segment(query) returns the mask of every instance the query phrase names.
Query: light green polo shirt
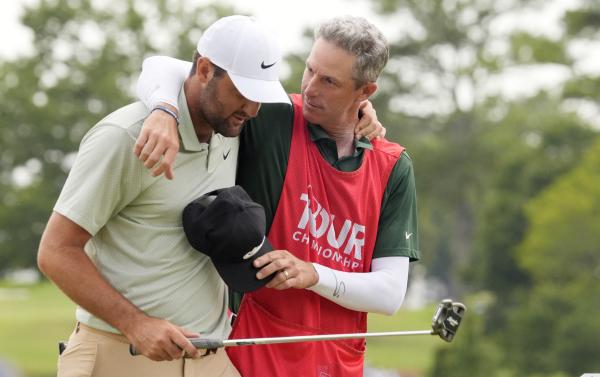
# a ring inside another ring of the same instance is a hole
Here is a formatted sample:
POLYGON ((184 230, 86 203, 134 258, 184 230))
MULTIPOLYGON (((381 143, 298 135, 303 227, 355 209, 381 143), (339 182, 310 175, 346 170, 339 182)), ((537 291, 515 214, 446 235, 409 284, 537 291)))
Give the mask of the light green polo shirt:
MULTIPOLYGON (((189 202, 210 191, 234 185, 239 143, 238 138, 226 138, 215 133, 208 144, 198 142, 190 117, 183 88, 179 97, 181 146, 174 165, 174 178, 171 182, 163 177, 153 177, 131 151, 148 112, 142 103, 134 103, 117 110, 96 124, 84 137, 76 159, 54 209, 87 230, 93 236, 84 248, 103 276, 124 296, 148 315, 169 320, 173 323, 209 337, 225 338, 230 330, 227 318, 227 290, 209 258, 190 246, 183 231, 181 217, 183 209, 189 202)), ((79 306, 76 311, 77 320, 92 327, 113 332, 118 331, 79 306)))

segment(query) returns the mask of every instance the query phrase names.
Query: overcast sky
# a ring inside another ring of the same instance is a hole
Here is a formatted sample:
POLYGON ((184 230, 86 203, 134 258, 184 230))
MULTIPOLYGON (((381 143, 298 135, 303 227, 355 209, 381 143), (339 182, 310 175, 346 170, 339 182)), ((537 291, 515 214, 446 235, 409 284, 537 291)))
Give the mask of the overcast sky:
MULTIPOLYGON (((346 14, 364 16, 368 18, 373 15, 367 2, 358 0, 313 0, 291 1, 269 0, 219 0, 220 4, 228 3, 234 5, 240 12, 253 15, 260 19, 280 34, 279 38, 286 53, 300 47, 300 37, 303 27, 309 25, 315 25, 322 21, 331 17, 346 14)), ((27 29, 19 25, 18 18, 24 4, 31 4, 36 0, 3 0, 0 15, 0 57, 9 58, 14 57, 18 54, 26 52, 30 45, 31 36, 27 29)), ((195 4, 204 4, 211 2, 207 0, 194 0, 195 4)))
MULTIPOLYGON (((363 16, 372 21, 381 29, 389 40, 393 40, 407 32, 414 33, 418 28, 408 19, 399 14, 386 22, 372 12, 369 2, 364 0, 311 0, 293 1, 271 0, 217 0, 221 4, 232 4, 240 13, 254 15, 278 33, 278 38, 285 53, 299 50, 302 46, 301 32, 308 26, 314 27, 326 19, 345 14, 363 16)), ((542 88, 554 88, 573 74, 566 68, 557 64, 531 67, 516 67, 488 80, 486 91, 497 93, 509 98, 533 95, 542 88), (525 79, 528 85, 522 85, 525 79)), ((491 26, 493 35, 505 35, 516 29, 521 29, 553 39, 559 38, 562 33, 562 26, 559 21, 565 9, 577 7, 578 0, 547 0, 542 8, 537 8, 517 14, 505 14, 493 22, 491 26)), ((18 19, 24 4, 36 3, 36 0, 2 0, 3 9, 0 13, 0 59, 6 58, 10 59, 27 52, 31 45, 32 36, 29 30, 19 25, 18 19)), ((569 52, 578 62, 574 69, 580 74, 600 74, 600 41, 572 44, 569 52)), ((595 107, 586 117, 600 123, 598 109, 595 107)), ((187 0, 197 4, 208 4, 216 0, 187 0)), ((466 93, 466 105, 474 100, 473 93, 466 93)), ((93 0, 103 2, 110 0, 93 0)))

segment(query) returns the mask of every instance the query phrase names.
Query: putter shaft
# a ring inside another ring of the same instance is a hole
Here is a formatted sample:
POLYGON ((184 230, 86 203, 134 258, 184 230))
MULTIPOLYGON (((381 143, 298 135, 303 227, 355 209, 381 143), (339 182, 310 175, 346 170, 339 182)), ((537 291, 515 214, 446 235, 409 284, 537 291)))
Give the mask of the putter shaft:
MULTIPOLYGON (((210 339, 198 338, 190 339, 191 343, 198 349, 205 349, 210 350, 225 347, 268 344, 273 344, 303 342, 365 338, 399 336, 422 335, 437 335, 442 339, 448 342, 452 341, 465 312, 467 308, 461 303, 456 303, 449 299, 445 299, 439 305, 433 317, 431 330, 404 331, 389 332, 363 333, 331 334, 299 336, 255 338, 239 339, 210 339)), ((133 345, 130 345, 130 353, 135 356, 139 354, 133 345)))
MULTIPOLYGON (((379 333, 359 333, 337 334, 312 335, 304 336, 273 337, 257 338, 235 339, 229 339, 223 340, 219 339, 197 338, 189 339, 196 349, 215 349, 224 347, 241 346, 255 345, 274 344, 332 340, 351 339, 380 337, 399 336, 424 335, 436 335, 433 330, 418 330, 416 331, 378 332, 379 333)), ((131 355, 135 356, 140 355, 132 344, 130 350, 131 355)))
POLYGON ((205 349, 236 346, 289 343, 312 341, 339 340, 344 339, 351 339, 396 336, 425 335, 433 335, 433 330, 419 330, 415 331, 380 332, 376 333, 359 333, 337 334, 312 335, 302 336, 274 337, 238 339, 217 340, 219 339, 205 339, 199 338, 190 340, 196 348, 205 349))

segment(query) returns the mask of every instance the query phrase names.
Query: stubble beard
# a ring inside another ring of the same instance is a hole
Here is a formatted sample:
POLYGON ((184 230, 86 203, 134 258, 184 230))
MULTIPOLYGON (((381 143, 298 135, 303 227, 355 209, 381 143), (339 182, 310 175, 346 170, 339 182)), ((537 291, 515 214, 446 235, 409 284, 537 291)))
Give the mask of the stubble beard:
POLYGON ((208 125, 212 128, 215 133, 218 133, 226 137, 234 137, 239 136, 240 130, 230 126, 227 118, 223 118, 224 109, 224 105, 218 98, 215 79, 213 79, 207 86, 199 102, 199 108, 202 117, 208 125))

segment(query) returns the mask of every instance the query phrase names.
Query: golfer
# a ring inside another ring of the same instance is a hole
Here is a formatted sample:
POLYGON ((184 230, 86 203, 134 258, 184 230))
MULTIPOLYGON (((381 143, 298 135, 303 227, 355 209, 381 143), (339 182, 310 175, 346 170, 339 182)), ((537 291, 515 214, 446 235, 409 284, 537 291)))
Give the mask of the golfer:
MULTIPOLYGON (((237 182, 266 210, 268 235, 275 250, 255 260, 259 278, 275 275, 266 288, 244 295, 231 338, 249 338, 336 333, 366 332, 366 312, 393 314, 401 305, 406 289, 409 261, 419 259, 414 175, 411 161, 403 147, 384 140, 355 139, 354 126, 358 120, 360 104, 377 90, 376 80, 388 59, 388 45, 380 30, 362 18, 344 17, 327 21, 315 32, 315 42, 307 59, 301 87, 302 95, 292 95, 293 104, 264 104, 255 119, 249 120, 241 135, 237 182)), ((243 376, 311 376, 315 375, 362 376, 365 346, 364 340, 340 340, 338 341, 240 347, 228 349, 230 357, 243 376)), ((190 66, 184 63, 161 58, 145 62, 137 93, 152 107, 159 101, 171 102, 176 95, 167 91, 190 66)), ((177 145, 177 141, 163 137, 166 114, 155 114, 146 121, 136 151, 151 167, 169 144, 177 145)), ((174 129, 176 123, 171 119, 169 128, 174 129)))
POLYGON ((58 376, 128 377, 133 376, 240 376, 223 350, 206 355, 193 347, 188 337, 226 337, 231 330, 227 313, 227 288, 207 256, 197 252, 188 243, 182 227, 181 216, 183 208, 192 200, 207 192, 233 185, 237 162, 238 136, 245 121, 256 115, 261 102, 290 101, 278 80, 281 57, 275 38, 250 17, 233 16, 222 18, 207 29, 198 43, 191 69, 178 92, 179 124, 177 135, 181 140, 182 152, 173 168, 177 177, 172 181, 154 177, 131 152, 148 111, 141 103, 134 103, 117 110, 96 124, 84 137, 75 161, 42 237, 38 257, 39 267, 64 293, 77 303, 77 325, 59 359, 58 376), (132 357, 129 353, 129 343, 147 357, 132 357), (270 62, 268 67, 261 66, 262 62, 270 62), (193 358, 181 358, 185 354, 193 358))

